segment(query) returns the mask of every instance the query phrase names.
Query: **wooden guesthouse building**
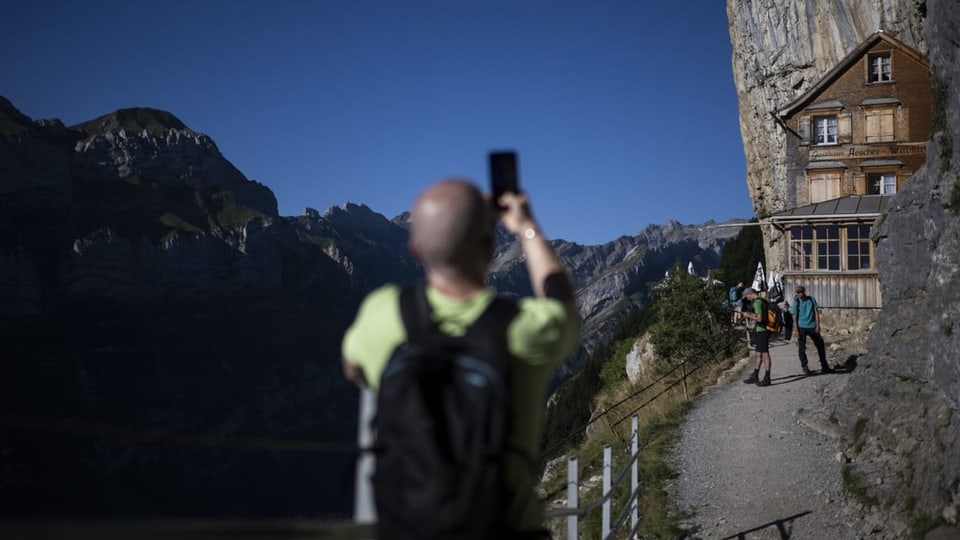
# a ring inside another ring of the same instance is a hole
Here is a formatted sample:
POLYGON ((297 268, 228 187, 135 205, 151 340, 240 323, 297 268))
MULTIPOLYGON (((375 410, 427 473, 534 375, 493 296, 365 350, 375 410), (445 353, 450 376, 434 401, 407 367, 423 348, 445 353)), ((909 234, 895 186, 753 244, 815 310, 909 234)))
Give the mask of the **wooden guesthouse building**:
POLYGON ((806 92, 774 113, 778 123, 787 133, 787 201, 792 207, 764 219, 773 226, 772 233, 782 235, 778 256, 788 294, 800 283, 826 308, 881 308, 882 304, 871 229, 893 196, 924 162, 930 131, 932 96, 928 62, 924 56, 886 33, 877 32, 855 49, 806 92))

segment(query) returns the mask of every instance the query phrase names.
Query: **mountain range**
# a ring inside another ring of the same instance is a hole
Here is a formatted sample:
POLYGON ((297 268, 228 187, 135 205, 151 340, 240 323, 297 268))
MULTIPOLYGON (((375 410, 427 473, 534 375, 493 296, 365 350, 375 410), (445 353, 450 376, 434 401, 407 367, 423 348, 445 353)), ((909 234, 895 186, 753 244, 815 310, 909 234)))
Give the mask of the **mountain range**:
MULTIPOLYGON (((386 282, 412 283, 422 278, 422 270, 407 250, 409 214, 388 218, 361 204, 349 204, 291 217, 278 215, 276 198, 267 186, 248 179, 221 154, 210 137, 192 130, 170 112, 144 108, 122 109, 71 127, 57 120, 32 120, 0 96, 0 350, 4 359, 0 374, 0 453, 3 457, 0 506, 7 515, 60 514, 150 516, 314 516, 348 512, 358 392, 340 377, 339 343, 364 294, 386 282)), ((610 340, 625 319, 648 303, 648 289, 674 264, 691 262, 700 273, 718 265, 722 245, 740 230, 715 224, 684 225, 673 221, 590 247, 557 239, 551 243, 573 277, 584 332, 580 350, 561 366, 553 388, 575 374, 592 351, 610 340)), ((523 296, 531 293, 519 246, 501 229, 489 282, 501 292, 523 296)))

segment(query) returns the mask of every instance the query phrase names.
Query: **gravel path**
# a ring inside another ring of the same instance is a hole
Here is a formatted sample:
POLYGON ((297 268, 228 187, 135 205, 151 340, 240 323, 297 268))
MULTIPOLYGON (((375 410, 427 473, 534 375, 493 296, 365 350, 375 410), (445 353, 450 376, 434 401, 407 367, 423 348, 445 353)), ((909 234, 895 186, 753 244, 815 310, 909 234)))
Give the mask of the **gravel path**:
MULTIPOLYGON (((694 539, 860 539, 865 529, 854 504, 848 501, 841 485, 840 434, 829 413, 835 400, 846 384, 848 373, 803 376, 795 344, 778 341, 771 344, 772 385, 766 388, 741 382, 752 370, 754 358, 744 358, 730 372, 731 382, 720 385, 697 401, 685 420, 674 457, 674 465, 678 475, 670 488, 680 509, 691 514, 685 523, 694 539)), ((808 342, 808 356, 812 351, 811 368, 819 366, 815 351, 808 342)))

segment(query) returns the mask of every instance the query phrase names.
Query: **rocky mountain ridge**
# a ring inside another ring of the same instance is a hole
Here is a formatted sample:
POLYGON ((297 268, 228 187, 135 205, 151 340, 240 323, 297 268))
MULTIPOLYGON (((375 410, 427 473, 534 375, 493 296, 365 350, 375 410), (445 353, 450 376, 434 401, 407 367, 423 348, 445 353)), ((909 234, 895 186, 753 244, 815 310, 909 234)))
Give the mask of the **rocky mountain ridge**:
MULTIPOLYGON (((210 138, 192 130, 170 113, 149 108, 124 109, 69 128, 56 120, 33 121, 0 97, 0 355, 14 360, 0 366, 0 452, 4 457, 0 501, 8 514, 73 512, 86 515, 108 507, 115 515, 312 515, 346 511, 351 455, 325 456, 196 448, 136 442, 135 432, 154 429, 235 438, 277 437, 353 444, 357 391, 342 381, 339 365, 339 342, 364 293, 387 281, 414 282, 423 273, 407 251, 408 215, 389 219, 361 204, 350 204, 292 217, 278 216, 275 196, 265 185, 249 180, 224 157, 210 138), (70 436, 50 427, 66 419, 91 429, 70 436), (129 428, 104 439, 92 427, 101 423, 129 428), (316 485, 325 483, 335 500, 318 499, 316 485), (80 475, 86 482, 64 486, 64 479, 80 475), (51 487, 61 495, 48 501, 51 487), (241 480, 259 488, 237 486, 241 480)), ((643 305, 647 286, 678 260, 703 270, 716 265, 723 242, 738 230, 669 223, 595 247, 554 240, 554 246, 573 272, 586 334, 582 350, 566 364, 557 382, 572 374, 588 352, 611 337, 626 313, 643 305)), ((530 293, 521 253, 502 230, 491 280, 498 288, 519 295, 530 293)))

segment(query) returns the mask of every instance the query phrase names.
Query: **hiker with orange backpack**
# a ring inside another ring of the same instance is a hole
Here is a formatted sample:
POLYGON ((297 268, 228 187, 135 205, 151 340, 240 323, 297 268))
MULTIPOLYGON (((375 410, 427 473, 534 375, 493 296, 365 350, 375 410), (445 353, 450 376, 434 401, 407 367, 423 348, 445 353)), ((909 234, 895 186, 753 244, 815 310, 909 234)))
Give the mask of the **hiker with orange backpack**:
POLYGON ((766 329, 767 308, 766 301, 760 298, 755 289, 747 287, 743 292, 744 306, 752 306, 752 309, 744 309, 741 314, 745 318, 753 320, 757 323, 754 329, 756 361, 753 373, 744 382, 749 384, 754 383, 758 386, 763 387, 770 385, 771 359, 769 353, 769 342, 770 332, 766 329), (758 378, 761 366, 765 369, 764 378, 758 378))

